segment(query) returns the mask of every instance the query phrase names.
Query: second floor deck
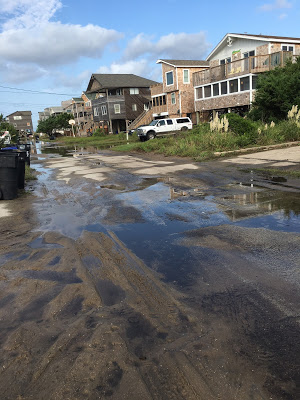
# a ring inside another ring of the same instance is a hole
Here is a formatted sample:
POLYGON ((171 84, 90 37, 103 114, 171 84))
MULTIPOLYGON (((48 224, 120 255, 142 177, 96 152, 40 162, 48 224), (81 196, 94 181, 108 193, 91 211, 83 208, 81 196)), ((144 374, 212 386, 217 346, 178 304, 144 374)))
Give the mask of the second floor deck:
POLYGON ((238 60, 223 64, 200 71, 193 74, 193 85, 196 87, 207 84, 220 81, 250 73, 255 74, 272 70, 278 67, 283 67, 289 59, 295 60, 295 56, 293 56, 292 52, 284 51, 280 51, 275 53, 263 55, 253 56, 247 58, 243 58, 238 60))

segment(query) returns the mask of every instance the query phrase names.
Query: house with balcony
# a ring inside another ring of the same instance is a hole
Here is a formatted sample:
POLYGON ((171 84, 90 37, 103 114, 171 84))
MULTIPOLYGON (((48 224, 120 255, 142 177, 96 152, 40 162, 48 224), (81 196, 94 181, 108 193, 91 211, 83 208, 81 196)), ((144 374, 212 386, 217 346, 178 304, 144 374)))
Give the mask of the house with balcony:
POLYGON ((161 64, 162 68, 162 83, 151 86, 151 103, 148 111, 141 114, 139 118, 131 124, 130 129, 135 129, 137 126, 149 124, 152 120, 167 117, 174 118, 180 116, 190 117, 195 124, 196 122, 196 115, 194 105, 194 90, 192 77, 194 73, 209 67, 209 62, 201 60, 181 60, 159 59, 156 64, 161 64))
POLYGON ((94 127, 103 128, 109 132, 116 133, 128 130, 129 125, 140 115, 149 109, 149 104, 151 100, 150 86, 157 84, 157 82, 132 74, 93 74, 89 82, 86 92, 88 96, 93 95, 94 99, 91 100, 93 113, 94 127))
POLYGON ((262 35, 238 34, 228 33, 224 37, 208 56, 206 60, 209 64, 208 68, 193 74, 193 80, 195 104, 195 109, 197 118, 197 122, 206 121, 213 117, 216 112, 220 114, 233 111, 243 115, 250 107, 254 99, 257 79, 258 75, 264 72, 269 71, 277 67, 283 67, 288 59, 294 60, 300 53, 300 38, 285 37, 262 35))

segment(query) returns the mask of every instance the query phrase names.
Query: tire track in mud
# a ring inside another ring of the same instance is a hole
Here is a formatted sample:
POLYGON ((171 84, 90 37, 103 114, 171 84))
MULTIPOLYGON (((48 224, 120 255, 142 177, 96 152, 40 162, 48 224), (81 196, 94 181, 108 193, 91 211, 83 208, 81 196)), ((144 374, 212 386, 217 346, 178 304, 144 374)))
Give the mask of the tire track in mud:
MULTIPOLYGON (((105 294, 98 285, 98 291, 103 305, 102 312, 107 312, 107 317, 115 327, 119 342, 125 349, 124 355, 125 359, 119 358, 118 363, 128 372, 128 359, 130 365, 139 375, 139 380, 153 399, 239 399, 244 395, 248 388, 244 387, 235 395, 236 387, 227 384, 227 378, 217 360, 220 349, 215 349, 216 355, 211 365, 207 354, 203 359, 197 350, 202 348, 213 347, 212 343, 214 335, 205 328, 198 314, 184 304, 184 296, 160 281, 160 276, 146 267, 142 262, 123 245, 112 232, 109 237, 103 234, 96 235, 86 232, 77 244, 83 265, 96 287, 99 280, 107 282, 111 281, 114 286, 110 288, 117 291, 116 303, 106 306, 105 294), (120 287, 125 292, 125 297, 119 297, 120 287)), ((257 394, 252 399, 267 399, 261 389, 257 389, 257 394)), ((113 395, 121 394, 121 389, 113 395)), ((222 349, 226 357, 226 350, 222 349)))

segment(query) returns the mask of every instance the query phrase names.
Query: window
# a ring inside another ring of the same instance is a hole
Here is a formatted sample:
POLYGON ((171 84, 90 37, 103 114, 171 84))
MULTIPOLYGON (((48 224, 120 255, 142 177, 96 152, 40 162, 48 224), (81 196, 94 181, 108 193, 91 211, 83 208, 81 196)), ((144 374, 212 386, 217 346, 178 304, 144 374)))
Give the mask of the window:
POLYGON ((282 51, 285 51, 294 52, 294 46, 290 45, 282 45, 281 47, 282 51))
POLYGON ((280 65, 281 61, 280 53, 278 52, 276 53, 272 53, 271 56, 271 65, 272 67, 276 67, 280 65))
POLYGON ((16 120, 22 120, 22 116, 14 116, 13 119, 16 120))
POLYGON ((235 80, 230 80, 229 83, 229 89, 230 93, 234 93, 238 91, 238 79, 233 79, 235 80))
POLYGON ((162 97, 160 95, 159 100, 159 105, 162 106, 162 97))
POLYGON ((249 76, 247 77, 241 78, 240 81, 240 89, 241 91, 245 91, 250 89, 250 80, 249 76))
POLYGON ((115 114, 120 114, 120 104, 114 104, 114 110, 115 114))
POLYGON ((166 96, 164 94, 163 99, 163 105, 166 105, 166 96))
POLYGON ((248 58, 252 56, 255 56, 255 51, 253 50, 254 51, 245 52, 244 54, 244 58, 248 58))
POLYGON ((171 93, 171 103, 172 105, 176 104, 176 97, 175 93, 171 93))
POLYGON ((211 97, 211 85, 207 85, 209 86, 204 86, 204 97, 207 98, 207 97, 211 97))
POLYGON ((102 105, 101 107, 101 111, 102 115, 106 115, 107 114, 107 110, 106 105, 102 105))
POLYGON ((252 89, 256 89, 257 81, 257 77, 258 76, 254 75, 252 77, 252 89))
POLYGON ((132 104, 132 109, 133 111, 137 111, 137 105, 136 104, 132 104))
POLYGON ((166 125, 165 120, 160 120, 157 125, 158 126, 165 126, 166 125))
POLYGON ((130 94, 139 94, 139 88, 130 88, 130 94))
POLYGON ((218 96, 219 94, 219 84, 217 83, 218 84, 213 84, 213 96, 218 96))
POLYGON ((189 123, 190 122, 189 118, 180 118, 176 119, 176 121, 178 124, 181 123, 189 123))
POLYGON ((122 95, 122 89, 117 89, 116 91, 116 95, 119 95, 117 96, 122 95))
POLYGON ((221 94, 227 94, 227 82, 221 82, 221 94))
POLYGON ((227 64, 225 63, 230 63, 231 61, 231 57, 230 57, 220 60, 220 65, 227 64))
POLYGON ((249 65, 250 65, 252 69, 255 67, 255 58, 253 58, 255 55, 255 51, 253 50, 254 51, 245 52, 244 55, 244 69, 247 70, 249 69, 249 65), (249 57, 253 57, 251 59, 251 64, 249 64, 249 58, 249 57))
POLYGON ((171 119, 167 119, 169 120, 166 120, 168 126, 169 125, 173 125, 173 121, 171 119))
POLYGON ((196 90, 196 97, 197 99, 201 99, 203 98, 203 94, 202 87, 198 88, 196 90))
POLYGON ((149 110, 149 104, 147 103, 148 104, 144 104, 144 110, 147 111, 149 110))
POLYGON ((91 102, 89 101, 85 103, 86 108, 87 107, 90 107, 91 106, 91 102))
POLYGON ((190 83, 189 71, 188 69, 184 69, 183 72, 183 83, 188 84, 190 83))
POLYGON ((169 85, 173 85, 174 82, 173 77, 173 71, 169 71, 171 72, 167 72, 166 75, 166 84, 169 85))

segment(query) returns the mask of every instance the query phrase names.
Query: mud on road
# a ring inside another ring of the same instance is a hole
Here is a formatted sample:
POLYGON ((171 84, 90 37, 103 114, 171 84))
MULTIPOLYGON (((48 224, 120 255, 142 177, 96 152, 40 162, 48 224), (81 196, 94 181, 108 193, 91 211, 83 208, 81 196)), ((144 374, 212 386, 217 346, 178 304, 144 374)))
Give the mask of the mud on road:
POLYGON ((244 171, 231 163, 209 163, 195 164, 180 160, 118 155, 103 153, 61 157, 51 154, 38 154, 33 157, 33 165, 39 173, 39 181, 27 186, 27 193, 13 201, 0 203, 0 273, 0 387, 1 399, 130 399, 252 400, 271 399, 297 400, 299 379, 299 291, 300 231, 299 180, 257 175, 251 170, 244 171))

